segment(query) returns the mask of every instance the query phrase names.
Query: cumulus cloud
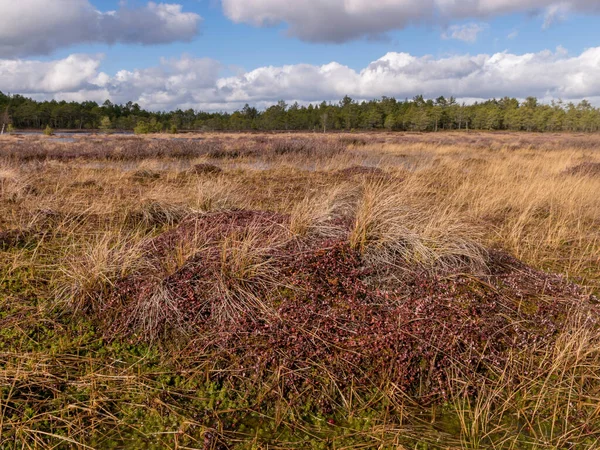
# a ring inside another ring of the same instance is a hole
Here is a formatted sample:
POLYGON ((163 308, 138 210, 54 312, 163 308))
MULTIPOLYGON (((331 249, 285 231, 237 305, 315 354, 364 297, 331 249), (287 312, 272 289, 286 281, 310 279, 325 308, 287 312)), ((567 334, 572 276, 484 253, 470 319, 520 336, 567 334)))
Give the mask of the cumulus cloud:
POLYGON ((430 56, 417 57, 406 53, 388 53, 359 71, 335 62, 319 66, 307 64, 262 67, 230 76, 220 76, 223 66, 216 60, 184 56, 178 59, 163 59, 158 66, 134 71, 120 71, 112 76, 99 72, 100 56, 77 55, 51 62, 29 61, 0 61, 0 90, 26 95, 80 101, 86 99, 101 101, 107 98, 119 103, 133 101, 152 110, 186 109, 190 108, 206 110, 235 110, 248 103, 262 107, 282 99, 304 103, 339 99, 347 94, 356 99, 369 99, 384 96, 393 96, 400 99, 420 94, 430 97, 442 95, 472 100, 506 96, 521 98, 532 95, 542 99, 560 98, 567 100, 589 99, 600 106, 600 47, 594 47, 572 57, 563 49, 518 55, 508 52, 474 55, 459 55, 437 58, 430 56))
MULTIPOLYGON (((182 5, 150 2, 144 6, 131 9, 124 4, 116 11, 100 12, 87 0, 19 0, 3 7, 0 16, 0 57, 8 58, 33 55, 47 54, 56 49, 74 44, 99 42, 104 43, 160 44, 183 40, 188 41, 197 35, 202 18, 195 13, 183 12, 182 5)), ((0 0, 0 4, 9 2, 9 0, 0 0)))
POLYGON ((216 86, 221 66, 220 62, 207 58, 195 58, 185 55, 179 59, 162 59, 160 66, 132 71, 121 70, 105 84, 111 95, 111 99, 116 102, 123 103, 133 99, 142 105, 155 110, 166 110, 191 104, 200 104, 216 98, 216 86))
POLYGON ((459 40, 470 43, 474 43, 477 39, 479 34, 484 31, 487 27, 487 25, 482 23, 468 23, 470 24, 458 25, 449 26, 448 30, 442 33, 442 39, 454 39, 459 40))
POLYGON ((308 41, 342 42, 364 35, 376 36, 393 28, 401 28, 413 21, 425 20, 429 14, 428 9, 434 7, 434 0, 383 0, 376 2, 365 0, 309 0, 300 2, 283 0, 222 0, 224 13, 235 22, 243 22, 258 26, 271 26, 284 22, 289 25, 289 34, 308 41))
POLYGON ((64 59, 46 62, 40 61, 18 60, 0 60, 0 90, 7 92, 25 92, 29 94, 43 94, 65 92, 70 92, 88 87, 93 89, 98 87, 108 75, 98 72, 102 57, 101 55, 83 55, 73 54, 64 59))
POLYGON ((278 0, 221 0, 224 13, 233 21, 261 27, 277 25, 281 23, 287 24, 289 35, 308 41, 319 42, 342 42, 366 36, 378 36, 390 30, 401 29, 411 24, 426 23, 445 23, 457 19, 480 18, 518 12, 537 12, 544 13, 546 17, 545 24, 550 24, 552 20, 569 12, 600 13, 600 3, 596 0, 377 0, 306 0, 300 1, 278 0))

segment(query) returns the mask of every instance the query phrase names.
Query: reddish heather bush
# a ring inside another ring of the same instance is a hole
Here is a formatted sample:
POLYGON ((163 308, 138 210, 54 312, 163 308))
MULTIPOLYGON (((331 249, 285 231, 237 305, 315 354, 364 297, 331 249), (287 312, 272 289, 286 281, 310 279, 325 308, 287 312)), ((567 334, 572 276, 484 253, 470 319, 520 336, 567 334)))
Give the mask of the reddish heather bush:
MULTIPOLYGON (((218 316, 219 320, 236 319, 240 312, 253 312, 258 315, 261 297, 268 298, 273 287, 277 284, 269 272, 265 273, 266 261, 272 258, 271 252, 278 242, 285 242, 287 232, 282 225, 288 219, 279 214, 256 211, 229 211, 189 217, 181 222, 178 227, 159 236, 148 243, 144 250, 147 262, 146 269, 122 280, 115 286, 114 293, 103 305, 112 332, 127 335, 137 335, 142 339, 160 336, 176 328, 180 331, 196 327, 210 318, 218 316), (237 248, 236 244, 244 245, 246 239, 246 248, 237 248), (228 238, 235 242, 228 246, 228 238), (249 258, 243 266, 242 258, 249 258), (261 249, 248 248, 247 244, 261 249)), ((269 266, 274 272, 276 267, 269 266)))
POLYGON ((271 146, 272 150, 275 155, 299 155, 311 157, 331 157, 346 151, 347 145, 338 140, 333 141, 324 139, 288 138, 290 139, 277 139, 272 142, 271 146))
POLYGON ((162 158, 191 159, 204 156, 214 157, 223 155, 224 150, 223 143, 218 140, 188 140, 184 141, 174 140, 152 140, 140 138, 133 138, 129 139, 107 139, 100 144, 84 140, 80 140, 69 144, 55 144, 49 145, 41 141, 29 141, 21 143, 11 143, 3 148, 0 156, 10 160, 29 161, 57 160, 66 161, 77 159, 88 159, 126 161, 134 161, 152 158, 162 158))
MULTIPOLYGON (((551 343, 573 306, 585 302, 586 296, 580 289, 559 277, 538 272, 501 252, 490 252, 487 275, 478 277, 462 273, 439 275, 405 266, 401 277, 381 276, 387 268, 368 266, 346 241, 327 241, 313 237, 308 241, 290 240, 282 226, 289 219, 278 214, 254 211, 232 211, 187 218, 176 228, 152 240, 147 247, 148 269, 117 282, 112 296, 106 300, 103 319, 108 336, 128 336, 135 340, 166 336, 173 328, 191 334, 189 352, 211 352, 230 383, 246 383, 273 373, 283 373, 282 386, 289 394, 313 388, 315 393, 327 391, 322 384, 333 383, 340 389, 391 382, 426 403, 449 394, 448 369, 460 370, 465 377, 473 377, 504 364, 513 350, 551 343), (248 235, 251 229, 255 239, 252 244, 268 249, 255 254, 254 266, 262 270, 242 276, 225 273, 223 264, 241 255, 224 252, 220 243, 232 236, 248 235), (172 251, 184 242, 200 242, 174 271, 164 267, 172 251), (384 284, 377 284, 378 279, 389 280, 384 284), (375 268, 378 276, 372 277, 375 268)), ((403 261, 397 261, 387 269, 392 274, 403 261)))
POLYGON ((449 368, 458 368, 466 377, 475 376, 493 367, 501 367, 513 350, 533 345, 551 342, 575 302, 583 301, 585 295, 559 278, 533 271, 504 254, 493 253, 491 264, 494 269, 486 280, 477 280, 467 275, 440 278, 430 273, 414 273, 393 290, 381 290, 367 283, 369 269, 363 266, 359 254, 343 243, 331 243, 323 248, 289 258, 284 270, 286 282, 292 287, 279 295, 276 320, 256 320, 248 316, 221 328, 207 320, 200 328, 192 348, 211 348, 218 354, 227 355, 225 365, 237 360, 241 367, 235 367, 251 378, 286 367, 285 386, 291 393, 333 381, 340 389, 352 385, 376 385, 390 381, 426 402, 448 394, 449 385, 447 375, 449 368))
POLYGON ((49 143, 42 141, 12 141, 2 148, 0 156, 9 160, 29 161, 89 159, 100 160, 135 161, 152 158, 191 159, 201 157, 207 157, 215 159, 230 158, 264 155, 301 155, 315 157, 330 157, 345 151, 347 146, 343 141, 325 138, 291 138, 279 137, 268 139, 259 137, 242 143, 226 138, 218 138, 201 140, 187 139, 149 139, 148 138, 130 138, 107 139, 101 143, 82 139, 68 144, 49 143))

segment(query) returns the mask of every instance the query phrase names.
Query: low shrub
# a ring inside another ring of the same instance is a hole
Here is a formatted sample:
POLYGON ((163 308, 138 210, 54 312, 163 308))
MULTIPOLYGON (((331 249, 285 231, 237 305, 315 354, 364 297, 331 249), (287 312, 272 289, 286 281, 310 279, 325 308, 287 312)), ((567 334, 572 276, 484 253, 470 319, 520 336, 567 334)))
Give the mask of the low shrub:
POLYGON ((569 168, 565 170, 565 173, 569 175, 590 176, 600 176, 600 163, 592 162, 586 162, 569 168))
POLYGON ((199 175, 200 174, 207 174, 214 175, 222 173, 223 171, 221 168, 215 165, 206 163, 202 163, 200 164, 195 164, 189 171, 190 173, 199 175))

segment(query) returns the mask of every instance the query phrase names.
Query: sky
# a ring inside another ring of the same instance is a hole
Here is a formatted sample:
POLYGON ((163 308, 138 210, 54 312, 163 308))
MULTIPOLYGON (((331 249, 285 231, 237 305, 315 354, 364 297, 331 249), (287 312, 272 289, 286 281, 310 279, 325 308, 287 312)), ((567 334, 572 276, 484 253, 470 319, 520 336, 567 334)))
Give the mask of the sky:
POLYGON ((0 91, 42 99, 125 103, 131 100, 150 110, 194 109, 208 111, 233 111, 247 104, 264 108, 282 99, 289 103, 337 101, 346 95, 358 100, 387 96, 402 99, 421 94, 426 97, 453 96, 466 102, 509 96, 521 99, 533 95, 546 102, 553 100, 578 101, 585 98, 600 107, 600 0, 166 0, 0 0, 0 91))

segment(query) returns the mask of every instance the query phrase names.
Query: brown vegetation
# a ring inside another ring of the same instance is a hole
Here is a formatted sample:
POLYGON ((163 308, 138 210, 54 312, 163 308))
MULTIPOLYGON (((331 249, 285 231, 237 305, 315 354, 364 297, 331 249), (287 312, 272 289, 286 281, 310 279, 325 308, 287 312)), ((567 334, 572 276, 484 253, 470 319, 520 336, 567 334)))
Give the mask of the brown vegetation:
POLYGON ((420 448, 597 448, 600 438, 600 357, 598 296, 600 284, 600 177, 595 176, 600 138, 595 135, 437 134, 359 134, 355 135, 251 134, 209 135, 181 140, 121 137, 81 138, 70 144, 41 139, 2 138, 0 148, 0 448, 14 442, 36 447, 227 448, 420 448))
POLYGON ((566 170, 565 173, 572 175, 595 176, 600 176, 600 163, 594 162, 586 162, 577 165, 566 170))

